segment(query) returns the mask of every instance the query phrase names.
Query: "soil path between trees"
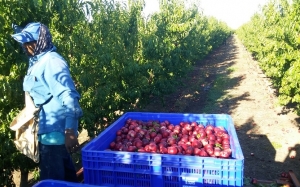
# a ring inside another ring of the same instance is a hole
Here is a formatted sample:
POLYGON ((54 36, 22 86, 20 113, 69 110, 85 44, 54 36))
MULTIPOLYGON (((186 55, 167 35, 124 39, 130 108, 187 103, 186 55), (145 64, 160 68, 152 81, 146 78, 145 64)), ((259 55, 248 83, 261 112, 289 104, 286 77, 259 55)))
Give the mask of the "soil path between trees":
POLYGON ((173 94, 166 96, 163 106, 161 100, 154 100, 142 111, 163 112, 194 113, 218 114, 222 113, 231 115, 235 126, 238 137, 244 156, 244 174, 245 178, 253 178, 269 180, 277 180, 282 172, 294 171, 298 179, 300 179, 300 138, 298 130, 298 124, 299 116, 284 108, 277 105, 277 98, 269 79, 267 78, 258 66, 258 62, 253 59, 236 35, 232 35, 225 44, 215 50, 204 59, 196 63, 193 70, 189 76, 177 90, 173 94), (289 158, 294 155, 296 158, 289 158))
MULTIPOLYGON (((236 35, 232 35, 225 44, 221 46, 206 57, 196 63, 189 75, 177 89, 174 93, 166 96, 163 103, 160 99, 153 98, 150 104, 144 108, 136 111, 145 112, 154 112, 197 113, 218 114, 222 113, 231 115, 233 120, 244 157, 244 177, 268 180, 277 180, 282 172, 294 171, 298 179, 300 179, 300 138, 298 130, 298 125, 299 117, 291 112, 277 105, 277 98, 269 80, 260 69, 257 61, 253 60, 250 54, 242 44, 236 35), (293 154, 295 158, 290 158, 293 154)), ((79 135, 80 144, 88 140, 86 130, 79 135)), ((15 172, 15 183, 18 184, 19 173, 15 172)), ((77 156, 77 167, 81 166, 77 156)))

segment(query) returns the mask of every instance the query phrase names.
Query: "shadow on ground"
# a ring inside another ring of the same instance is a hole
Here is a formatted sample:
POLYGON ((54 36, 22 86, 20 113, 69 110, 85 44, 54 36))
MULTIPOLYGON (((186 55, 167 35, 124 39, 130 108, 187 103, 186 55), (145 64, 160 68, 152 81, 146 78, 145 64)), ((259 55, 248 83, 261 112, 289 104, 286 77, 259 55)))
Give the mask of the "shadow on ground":
POLYGON ((299 180, 300 158, 300 145, 298 144, 293 147, 286 147, 286 156, 284 161, 280 162, 276 161, 276 155, 279 151, 275 150, 283 145, 277 144, 271 142, 265 134, 261 134, 257 133, 257 129, 255 121, 252 119, 247 119, 241 127, 237 129, 237 133, 243 152, 245 159, 244 164, 245 172, 245 176, 250 177, 267 180, 274 180, 280 178, 281 173, 286 172, 290 170, 294 171, 299 180))

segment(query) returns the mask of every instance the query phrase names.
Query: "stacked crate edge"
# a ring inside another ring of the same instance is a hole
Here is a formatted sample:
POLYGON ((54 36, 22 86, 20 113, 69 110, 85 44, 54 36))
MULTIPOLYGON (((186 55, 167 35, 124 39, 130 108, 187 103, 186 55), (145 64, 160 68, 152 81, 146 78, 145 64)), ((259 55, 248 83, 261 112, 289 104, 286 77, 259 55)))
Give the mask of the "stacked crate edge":
MULTIPOLYGON (((49 180, 44 180, 40 181, 33 185, 33 187, 96 187, 96 185, 92 185, 80 183, 76 183, 63 181, 57 180, 47 179, 49 180)), ((106 186, 101 186, 97 185, 97 187, 108 187, 106 186)))
POLYGON ((97 137, 83 147, 82 152, 82 159, 84 171, 84 180, 86 184, 112 186, 125 186, 132 187, 137 186, 141 187, 152 186, 184 186, 188 187, 207 186, 211 187, 220 186, 243 186, 244 164, 244 157, 242 151, 234 126, 231 116, 226 114, 201 114, 179 113, 159 113, 137 112, 128 112, 123 115, 107 128, 97 137), (161 121, 168 120, 171 124, 177 125, 181 122, 191 122, 195 121, 204 125, 211 124, 224 127, 228 132, 230 136, 232 154, 232 158, 227 159, 181 155, 175 155, 152 153, 108 151, 109 144, 115 139, 117 131, 125 125, 125 121, 129 119, 145 121, 152 120, 157 120, 161 121))

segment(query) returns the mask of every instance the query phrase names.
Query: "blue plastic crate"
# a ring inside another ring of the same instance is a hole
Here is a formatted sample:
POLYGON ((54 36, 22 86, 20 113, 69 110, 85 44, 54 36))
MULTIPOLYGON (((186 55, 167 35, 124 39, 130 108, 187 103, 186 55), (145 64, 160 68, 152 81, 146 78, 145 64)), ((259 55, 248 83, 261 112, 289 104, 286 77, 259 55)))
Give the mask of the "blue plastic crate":
POLYGON ((106 129, 97 137, 82 148, 82 159, 84 171, 84 180, 86 184, 101 185, 116 187, 208 187, 231 186, 243 186, 244 168, 244 158, 237 136, 231 116, 224 114, 194 114, 172 113, 157 113, 135 112, 128 112, 123 115, 106 129), (176 155, 149 153, 128 152, 106 151, 110 144, 116 137, 116 132, 125 125, 125 121, 129 118, 142 121, 155 120, 162 121, 167 120, 172 124, 177 125, 182 121, 189 122, 195 121, 204 125, 211 124, 224 127, 228 132, 231 138, 232 158, 227 159, 181 155, 176 155))
MULTIPOLYGON (((95 185, 91 185, 87 184, 79 183, 68 182, 56 180, 49 180, 51 179, 47 180, 40 181, 33 186, 34 187, 96 187, 95 185)), ((98 186, 97 184, 97 187, 106 187, 104 186, 98 186)))

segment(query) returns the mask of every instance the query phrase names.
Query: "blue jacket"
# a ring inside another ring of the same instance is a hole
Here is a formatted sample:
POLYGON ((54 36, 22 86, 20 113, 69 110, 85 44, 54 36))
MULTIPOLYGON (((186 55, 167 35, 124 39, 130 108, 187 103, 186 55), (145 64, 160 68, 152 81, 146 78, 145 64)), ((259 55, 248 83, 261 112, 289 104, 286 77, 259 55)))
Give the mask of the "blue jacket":
POLYGON ((40 106, 42 105, 39 117, 39 129, 38 134, 42 134, 56 132, 60 132, 64 136, 65 129, 72 128, 77 132, 79 119, 82 115, 82 109, 81 109, 78 101, 80 97, 79 93, 76 90, 73 80, 72 80, 68 66, 65 60, 55 51, 55 46, 53 49, 35 56, 31 58, 27 74, 24 79, 23 86, 24 91, 28 91, 36 106, 40 106))

